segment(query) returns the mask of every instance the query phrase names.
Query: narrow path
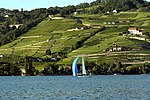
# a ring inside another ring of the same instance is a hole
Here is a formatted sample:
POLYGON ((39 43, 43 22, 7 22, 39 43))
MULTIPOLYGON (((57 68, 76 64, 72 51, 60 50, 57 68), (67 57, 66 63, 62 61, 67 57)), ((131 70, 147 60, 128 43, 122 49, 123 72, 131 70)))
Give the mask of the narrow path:
MULTIPOLYGON (((86 57, 92 57, 92 56, 117 56, 118 55, 150 56, 150 54, 144 54, 144 53, 136 53, 137 51, 120 51, 120 52, 106 52, 106 53, 96 53, 96 54, 84 54, 84 56, 86 56, 86 57), (131 54, 131 53, 134 53, 134 54, 131 54), (130 53, 130 54, 129 53, 130 53)), ((72 57, 82 56, 82 55, 72 56, 72 57)))
POLYGON ((150 63, 150 61, 139 61, 137 62, 120 62, 123 64, 133 64, 131 65, 136 64, 141 64, 150 63))
POLYGON ((148 39, 141 37, 129 37, 127 38, 134 39, 144 41, 148 42, 149 43, 150 43, 149 39, 148 39))

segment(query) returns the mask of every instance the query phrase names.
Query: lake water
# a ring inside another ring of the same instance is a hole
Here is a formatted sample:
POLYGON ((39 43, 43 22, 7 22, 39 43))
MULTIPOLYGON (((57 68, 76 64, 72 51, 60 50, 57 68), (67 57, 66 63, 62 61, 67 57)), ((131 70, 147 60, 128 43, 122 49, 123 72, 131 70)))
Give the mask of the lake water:
POLYGON ((32 76, 18 77, 15 76, 11 77, 0 77, 0 100, 150 100, 150 75, 132 75, 134 76, 129 75, 107 76, 99 75, 101 76, 93 76, 90 78, 80 78, 69 76, 40 76, 30 77, 32 76))

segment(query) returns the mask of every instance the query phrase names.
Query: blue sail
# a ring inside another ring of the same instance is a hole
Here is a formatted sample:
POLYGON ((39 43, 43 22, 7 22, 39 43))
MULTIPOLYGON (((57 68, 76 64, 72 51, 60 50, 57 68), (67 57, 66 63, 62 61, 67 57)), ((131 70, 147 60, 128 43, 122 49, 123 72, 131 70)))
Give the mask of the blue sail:
POLYGON ((82 74, 84 75, 88 74, 86 72, 84 60, 84 57, 82 55, 82 74))
POLYGON ((73 76, 75 76, 79 73, 78 72, 77 64, 79 57, 80 56, 76 57, 72 64, 72 68, 73 76))

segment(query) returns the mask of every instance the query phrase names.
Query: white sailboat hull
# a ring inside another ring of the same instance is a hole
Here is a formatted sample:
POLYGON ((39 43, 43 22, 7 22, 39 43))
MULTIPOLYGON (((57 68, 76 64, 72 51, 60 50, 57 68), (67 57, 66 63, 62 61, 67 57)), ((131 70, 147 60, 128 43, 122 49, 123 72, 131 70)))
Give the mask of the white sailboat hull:
POLYGON ((86 76, 78 76, 76 77, 83 78, 87 78, 92 76, 90 75, 91 76, 88 75, 86 76))
POLYGON ((76 77, 86 77, 84 78, 88 77, 92 77, 92 74, 89 74, 85 75, 79 75, 76 77))

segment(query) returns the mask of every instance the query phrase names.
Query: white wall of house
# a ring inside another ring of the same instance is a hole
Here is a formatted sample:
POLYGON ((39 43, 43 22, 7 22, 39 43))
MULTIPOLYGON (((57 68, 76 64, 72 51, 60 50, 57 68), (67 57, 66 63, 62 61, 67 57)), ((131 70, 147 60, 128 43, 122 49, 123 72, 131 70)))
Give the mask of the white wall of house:
POLYGON ((128 30, 129 34, 139 35, 143 35, 141 34, 143 33, 138 30, 128 30))
POLYGON ((0 55, 1 58, 5 56, 1 54, 0 55))
POLYGON ((112 47, 109 51, 111 52, 116 51, 121 51, 123 49, 119 46, 114 46, 116 47, 112 47))
POLYGON ((117 51, 121 51, 122 50, 121 47, 116 48, 119 50, 117 51))
POLYGON ((117 13, 117 10, 116 9, 111 12, 116 13, 117 13))

